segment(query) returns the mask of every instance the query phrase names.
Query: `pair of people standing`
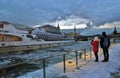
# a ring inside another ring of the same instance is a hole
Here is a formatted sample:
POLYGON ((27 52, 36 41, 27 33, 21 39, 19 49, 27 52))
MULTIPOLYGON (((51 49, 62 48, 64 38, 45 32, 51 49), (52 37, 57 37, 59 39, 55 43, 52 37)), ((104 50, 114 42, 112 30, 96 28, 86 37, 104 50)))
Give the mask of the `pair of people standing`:
POLYGON ((97 62, 99 61, 98 56, 99 47, 99 43, 100 41, 100 45, 103 50, 104 60, 101 61, 104 62, 108 62, 109 60, 109 54, 108 50, 110 45, 110 40, 108 36, 107 36, 105 32, 102 32, 102 35, 99 41, 98 37, 94 37, 94 40, 91 41, 91 45, 93 46, 93 50, 95 57, 96 60, 94 61, 97 62))

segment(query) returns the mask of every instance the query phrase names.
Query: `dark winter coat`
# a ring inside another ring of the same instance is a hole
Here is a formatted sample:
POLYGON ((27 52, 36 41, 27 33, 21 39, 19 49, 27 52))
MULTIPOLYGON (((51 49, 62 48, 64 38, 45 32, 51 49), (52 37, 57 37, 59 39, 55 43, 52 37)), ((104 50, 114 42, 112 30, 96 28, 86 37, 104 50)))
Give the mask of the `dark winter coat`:
POLYGON ((110 45, 110 39, 107 35, 103 35, 102 37, 101 35, 100 44, 101 48, 103 48, 104 47, 103 42, 104 42, 104 38, 106 38, 107 36, 108 40, 108 49, 110 45))

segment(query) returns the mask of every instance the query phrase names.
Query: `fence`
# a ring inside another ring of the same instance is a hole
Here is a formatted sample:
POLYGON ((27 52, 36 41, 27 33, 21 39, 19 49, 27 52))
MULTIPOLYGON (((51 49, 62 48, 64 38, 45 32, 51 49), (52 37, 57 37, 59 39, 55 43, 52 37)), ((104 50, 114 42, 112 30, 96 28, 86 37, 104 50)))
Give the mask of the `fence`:
MULTIPOLYGON (((71 58, 75 60, 75 64, 76 68, 79 68, 79 60, 82 59, 85 61, 89 58, 90 60, 92 57, 91 46, 88 50, 88 47, 87 49, 85 48, 80 50, 76 50, 69 52, 68 52, 61 54, 48 57, 41 59, 39 60, 42 60, 43 65, 42 63, 43 73, 43 78, 47 78, 46 75, 47 74, 46 71, 47 71, 46 68, 46 61, 47 59, 59 56, 63 57, 63 61, 62 59, 63 65, 63 72, 66 73, 67 68, 66 61, 70 61, 67 63, 72 63, 72 62, 71 58), (68 55, 72 55, 70 59, 68 56, 68 55), (87 51, 88 51, 88 52, 87 53, 87 51)), ((1 70, 0 68, 0 72, 3 74, 3 78, 7 78, 7 68, 3 68, 1 70)))

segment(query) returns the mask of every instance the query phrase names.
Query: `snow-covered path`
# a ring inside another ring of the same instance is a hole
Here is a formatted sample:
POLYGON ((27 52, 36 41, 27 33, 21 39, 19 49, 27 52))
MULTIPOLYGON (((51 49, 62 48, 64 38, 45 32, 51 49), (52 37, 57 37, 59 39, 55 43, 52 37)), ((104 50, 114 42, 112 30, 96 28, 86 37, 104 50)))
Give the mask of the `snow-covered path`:
MULTIPOLYGON (((95 62, 91 60, 84 66, 82 67, 79 68, 81 69, 76 70, 73 72, 68 72, 65 74, 64 75, 67 76, 69 78, 115 78, 116 75, 116 78, 120 78, 120 44, 117 45, 113 47, 109 50, 110 56, 110 61, 108 62, 101 62, 102 58, 103 60, 103 55, 101 54, 99 55, 100 59, 100 62, 95 62)), ((62 76, 60 76, 57 78, 63 78, 63 74, 60 75, 62 75, 62 76)))

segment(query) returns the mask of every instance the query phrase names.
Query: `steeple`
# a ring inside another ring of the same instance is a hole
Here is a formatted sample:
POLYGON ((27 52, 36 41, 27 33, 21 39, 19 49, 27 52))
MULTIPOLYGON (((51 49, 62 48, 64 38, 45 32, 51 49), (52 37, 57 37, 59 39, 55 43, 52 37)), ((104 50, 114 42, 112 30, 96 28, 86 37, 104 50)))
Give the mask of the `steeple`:
POLYGON ((76 37, 76 26, 74 26, 74 31, 76 37))
POLYGON ((117 34, 116 25, 114 28, 113 34, 117 34))
POLYGON ((59 22, 57 26, 58 30, 60 30, 59 22))

